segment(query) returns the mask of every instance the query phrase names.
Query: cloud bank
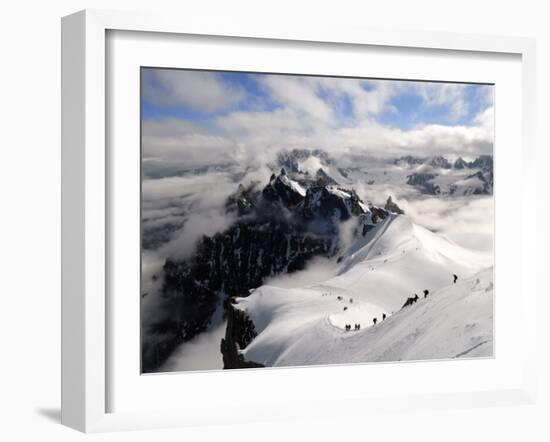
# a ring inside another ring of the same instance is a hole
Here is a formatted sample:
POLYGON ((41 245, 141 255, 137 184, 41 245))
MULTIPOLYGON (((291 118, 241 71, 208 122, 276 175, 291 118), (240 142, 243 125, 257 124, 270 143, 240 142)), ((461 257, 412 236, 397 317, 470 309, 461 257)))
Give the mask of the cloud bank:
POLYGON ((445 155, 474 156, 493 151, 493 86, 477 85, 279 75, 249 74, 154 69, 144 71, 142 105, 144 116, 142 127, 143 162, 145 174, 150 177, 166 176, 185 169, 223 163, 258 165, 269 162, 278 149, 319 148, 338 156, 349 155, 392 156, 412 154, 420 156, 445 155))

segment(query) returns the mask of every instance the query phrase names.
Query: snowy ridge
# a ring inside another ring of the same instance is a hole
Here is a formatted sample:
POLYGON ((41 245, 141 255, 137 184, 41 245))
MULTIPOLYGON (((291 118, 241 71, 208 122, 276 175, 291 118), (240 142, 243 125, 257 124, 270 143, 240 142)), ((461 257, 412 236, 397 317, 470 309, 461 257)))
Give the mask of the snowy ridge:
POLYGON ((293 191, 298 193, 299 194, 303 197, 305 197, 306 193, 306 191, 300 184, 295 181, 290 179, 286 174, 281 174, 277 179, 283 184, 286 186, 290 187, 293 191))
POLYGON ((342 256, 335 276, 321 283, 306 287, 289 289, 270 286, 259 287, 249 297, 237 299, 235 307, 245 312, 254 324, 257 335, 241 353, 246 359, 267 366, 279 366, 482 356, 490 356, 492 352, 492 270, 482 270, 491 263, 413 223, 407 216, 391 215, 363 237, 359 237, 342 256), (413 306, 402 308, 404 302, 416 293, 422 298, 413 306), (361 331, 345 331, 346 324, 361 324, 361 331), (460 275, 457 285, 452 283, 452 274, 460 275), (423 289, 428 289, 431 293, 425 300, 422 296, 423 289), (387 319, 382 322, 382 314, 387 314, 387 319), (375 316, 379 323, 373 326, 375 316))

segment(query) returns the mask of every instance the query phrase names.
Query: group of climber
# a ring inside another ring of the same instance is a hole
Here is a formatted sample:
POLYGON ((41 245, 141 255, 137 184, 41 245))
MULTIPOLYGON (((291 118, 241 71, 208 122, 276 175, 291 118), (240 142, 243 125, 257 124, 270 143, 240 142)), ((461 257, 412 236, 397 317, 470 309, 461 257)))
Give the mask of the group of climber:
MULTIPOLYGON (((414 297, 408 297, 406 301, 402 307, 406 307, 413 304, 417 302, 419 298, 419 297, 415 292, 414 297)), ((429 292, 426 288, 423 293, 424 293, 424 298, 426 298, 428 296, 429 292)))
MULTIPOLYGON (((354 330, 359 332, 361 325, 357 323, 355 324, 354 325, 354 330)), ((345 330, 348 331, 352 330, 351 329, 351 324, 346 324, 345 326, 345 330)))
MULTIPOLYGON (((417 302, 420 298, 416 292, 413 297, 409 297, 405 303, 402 308, 413 304, 417 302)), ((423 292, 424 298, 427 298, 430 293, 428 289, 424 289, 423 292)), ((351 331, 351 324, 345 324, 345 331, 351 331)), ((360 330, 361 324, 354 324, 354 330, 356 331, 360 330)), ((453 274, 453 284, 456 284, 458 277, 456 274, 453 274)), ((373 317, 373 325, 376 325, 378 321, 378 317, 373 317)), ((382 313, 382 318, 383 322, 386 318, 386 313, 382 313)), ((339 300, 344 300, 340 295, 336 298, 339 300)), ((350 298, 349 302, 353 304, 353 298, 350 298)), ((349 308, 345 307, 342 309, 345 311, 349 308)), ((327 294, 323 294, 324 297, 327 294)))
MULTIPOLYGON (((354 329, 355 331, 359 331, 361 329, 361 325, 359 322, 358 324, 354 324, 354 329)), ((345 330, 348 331, 352 330, 351 329, 351 324, 346 324, 345 326, 345 330)), ((373 324, 376 325, 378 321, 377 317, 373 318, 373 324)), ((386 313, 383 313, 382 316, 382 320, 385 320, 387 317, 386 313)))
MULTIPOLYGON (((414 297, 408 297, 406 301, 402 307, 406 307, 413 304, 417 302, 419 298, 419 297, 415 292, 414 297)), ((425 289, 424 291, 423 289, 424 298, 427 298, 429 294, 429 290, 425 289)), ((453 284, 456 284, 458 277, 456 274, 453 274, 453 284)))
MULTIPOLYGON (((373 320, 373 325, 376 325, 378 321, 377 317, 374 317, 373 320)), ((386 318, 387 317, 385 313, 384 314, 383 312, 382 317, 383 322, 386 318)))

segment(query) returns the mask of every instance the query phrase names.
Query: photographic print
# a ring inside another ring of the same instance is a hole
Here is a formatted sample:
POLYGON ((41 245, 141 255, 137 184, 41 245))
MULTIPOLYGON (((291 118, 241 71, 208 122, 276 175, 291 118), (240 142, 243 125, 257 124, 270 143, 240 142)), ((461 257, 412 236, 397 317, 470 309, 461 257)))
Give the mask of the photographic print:
POLYGON ((142 373, 430 360, 492 357, 494 341, 493 253, 494 231, 493 164, 494 127, 494 85, 482 84, 154 68, 141 68, 141 367, 142 373))

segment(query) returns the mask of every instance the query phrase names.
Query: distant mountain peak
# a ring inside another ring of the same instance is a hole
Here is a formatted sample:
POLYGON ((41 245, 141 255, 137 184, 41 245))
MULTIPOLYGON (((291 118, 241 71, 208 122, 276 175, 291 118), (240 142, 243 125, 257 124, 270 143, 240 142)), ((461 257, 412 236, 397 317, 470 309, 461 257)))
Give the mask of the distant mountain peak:
POLYGON ((417 157, 410 155, 405 155, 407 156, 402 156, 398 158, 393 161, 393 164, 398 165, 409 165, 407 166, 419 165, 423 164, 426 162, 426 158, 417 157))
POLYGON ((468 163, 461 157, 458 157, 455 161, 453 165, 454 168, 457 169, 463 169, 468 167, 468 163))
POLYGON ((433 167, 438 168, 449 169, 452 167, 449 161, 443 156, 433 156, 427 163, 433 167))
POLYGON ((318 186, 334 185, 338 185, 338 182, 335 180, 325 172, 323 168, 319 168, 316 173, 315 177, 316 181, 315 184, 318 186))

